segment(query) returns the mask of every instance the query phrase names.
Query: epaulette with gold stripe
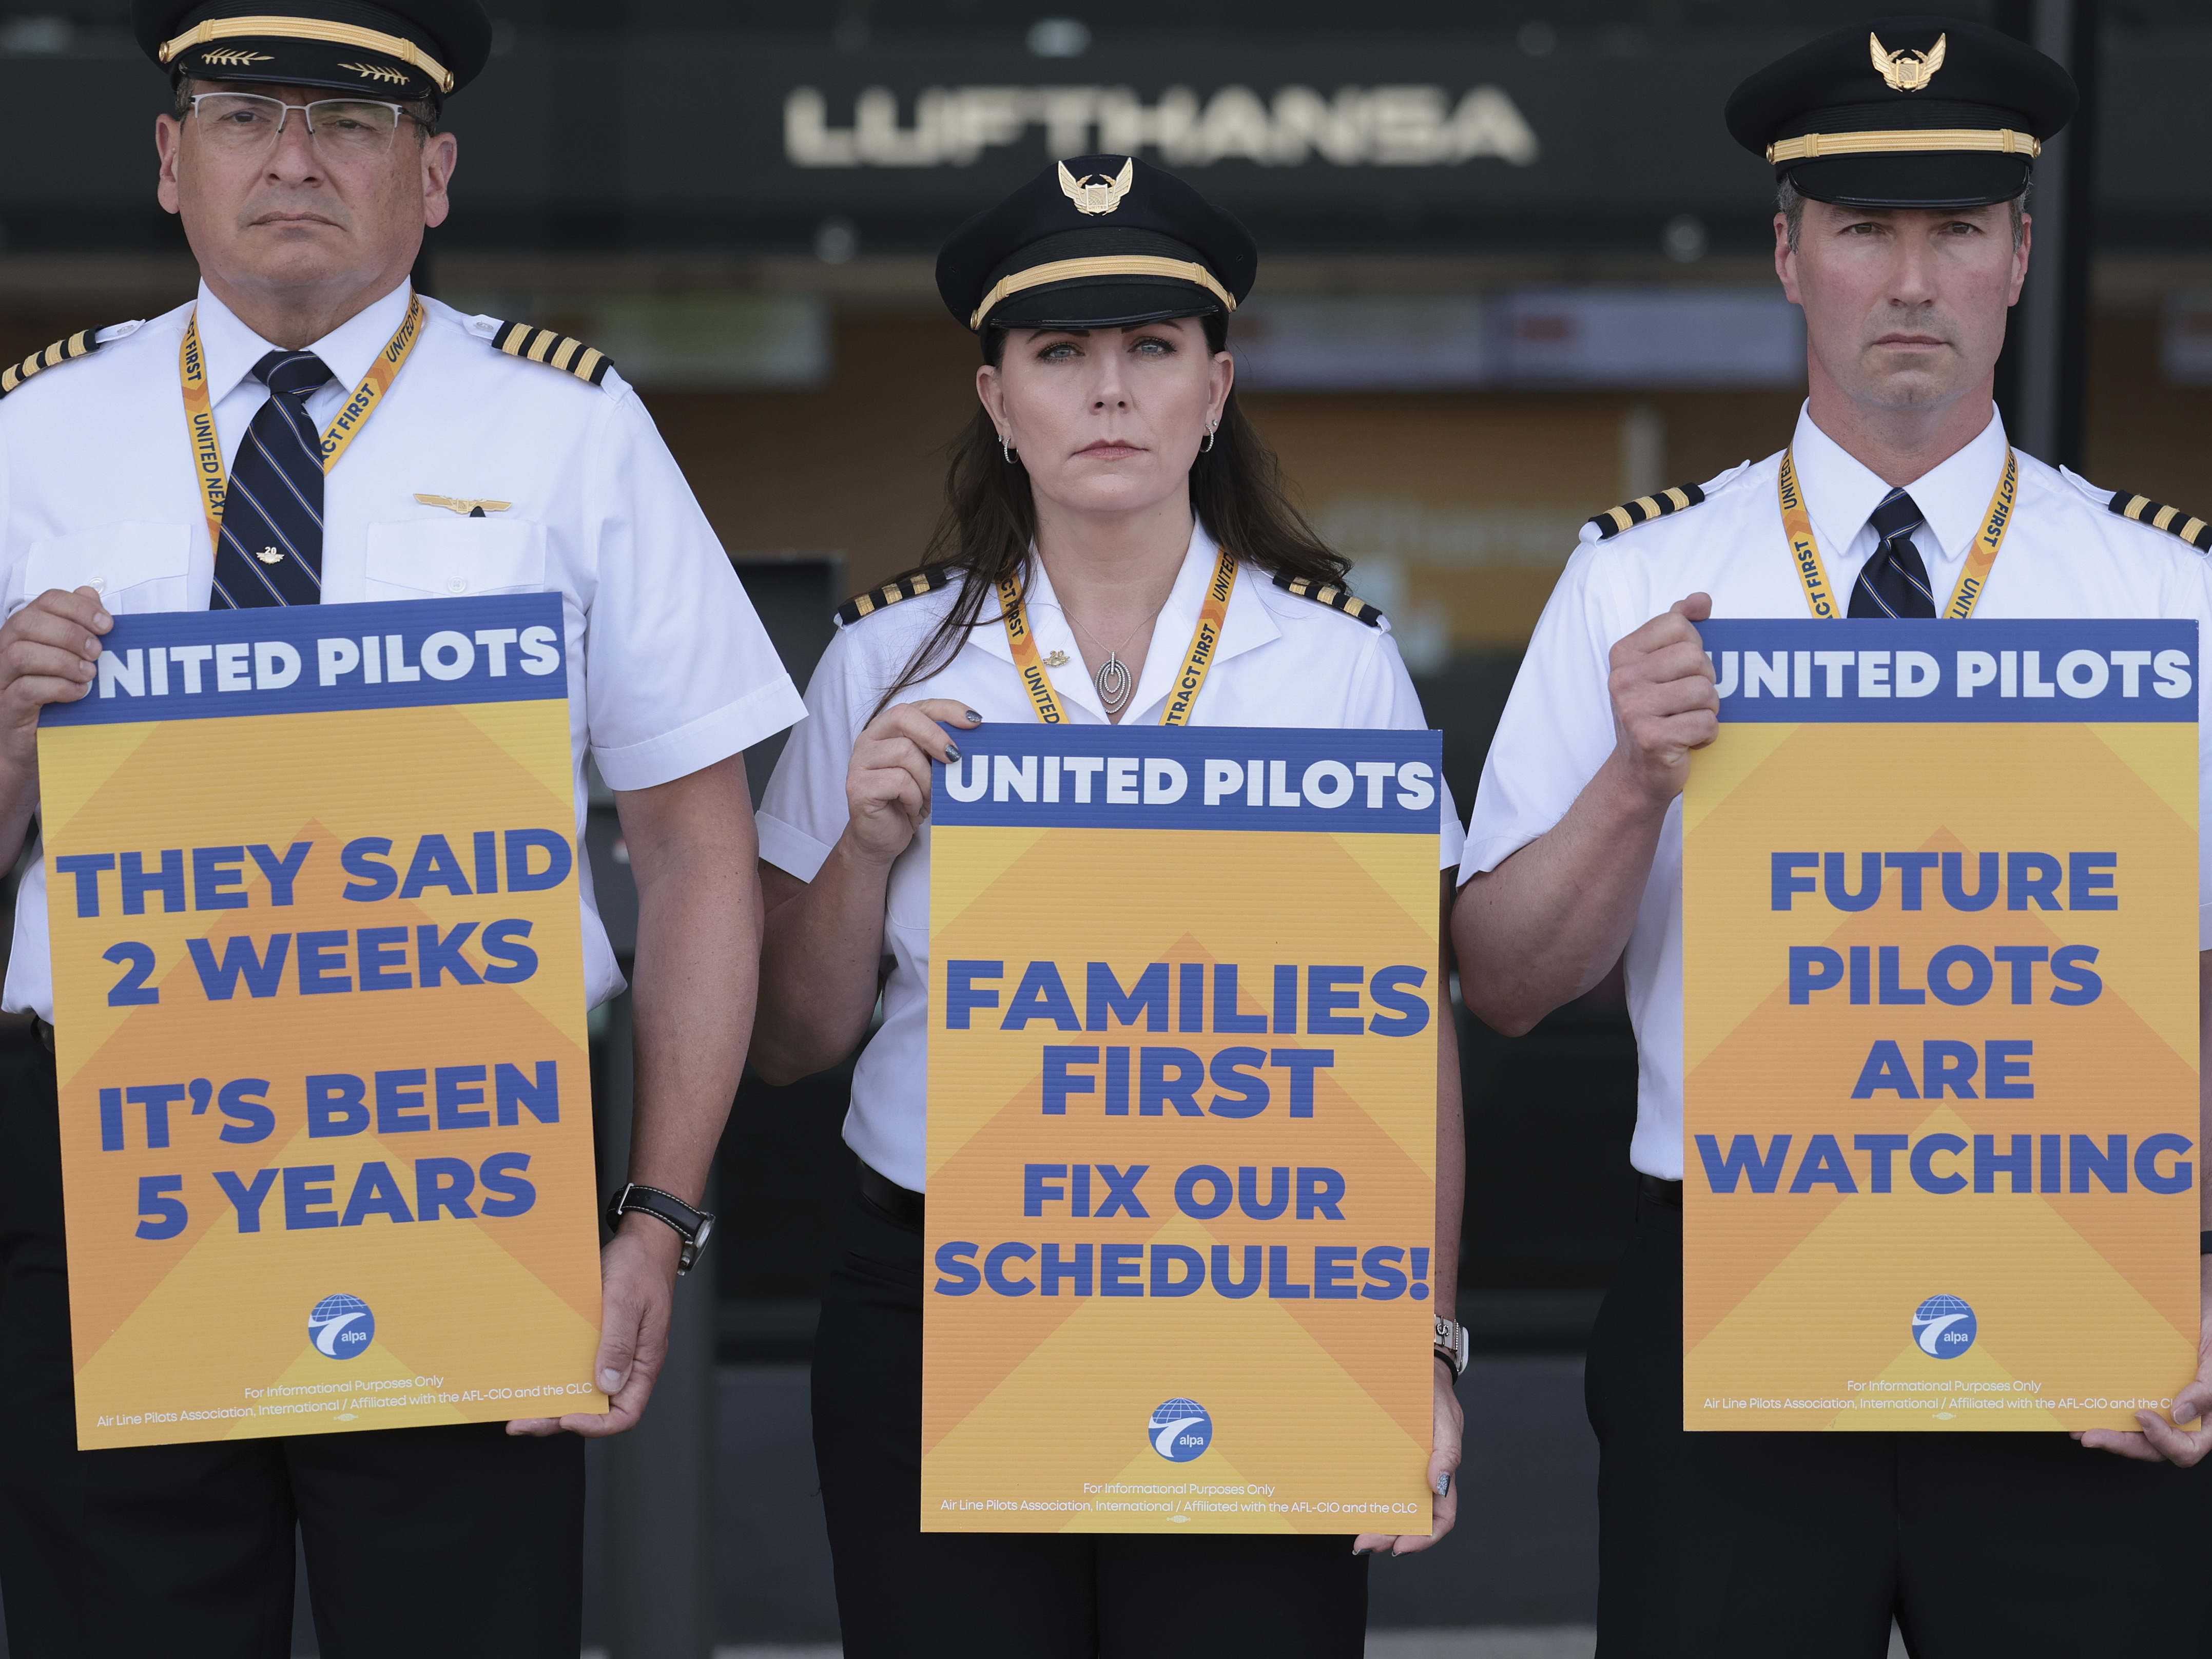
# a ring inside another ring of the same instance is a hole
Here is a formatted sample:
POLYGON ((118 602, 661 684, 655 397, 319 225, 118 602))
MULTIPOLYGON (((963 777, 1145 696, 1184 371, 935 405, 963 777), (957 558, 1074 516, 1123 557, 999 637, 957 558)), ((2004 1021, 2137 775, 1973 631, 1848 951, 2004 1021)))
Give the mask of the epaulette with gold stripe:
POLYGON ((1644 496, 1592 517, 1588 523, 1597 530, 1600 539, 1608 539, 1636 526, 1702 503, 1706 499, 1703 489, 1696 483, 1686 483, 1644 496))
POLYGON ((907 599, 917 598, 946 586, 923 569, 904 574, 878 587, 861 592, 836 611, 834 621, 840 627, 849 626, 868 616, 907 599))
POLYGON ((605 354, 571 337, 520 322, 505 322, 491 337, 491 344, 506 354, 568 372, 592 384, 599 385, 613 365, 605 354))
POLYGON ((0 398, 14 392, 28 379, 61 363, 89 355, 100 347, 94 331, 88 329, 76 333, 0 371, 0 398))
POLYGON ((2116 491, 2107 505, 2112 513, 2150 527, 2173 534, 2202 553, 2212 553, 2212 523, 2170 506, 2162 505, 2141 495, 2116 491))
POLYGON ((1273 584, 1295 597, 1304 599, 1340 612, 1371 628, 1380 628, 1383 616, 1375 605, 1357 598, 1340 586, 1318 582, 1310 578, 1279 573, 1273 578, 1273 584))

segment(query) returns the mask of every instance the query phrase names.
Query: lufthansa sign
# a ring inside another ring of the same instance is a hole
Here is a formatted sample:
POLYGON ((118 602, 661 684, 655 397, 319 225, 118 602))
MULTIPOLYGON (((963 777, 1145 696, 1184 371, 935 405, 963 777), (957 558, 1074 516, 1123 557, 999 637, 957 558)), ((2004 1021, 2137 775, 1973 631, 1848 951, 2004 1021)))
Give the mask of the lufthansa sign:
POLYGON ((1030 143, 1041 158, 1097 153, 1147 155, 1174 168, 1205 167, 1232 158, 1270 167, 1441 167, 1486 158, 1527 167, 1540 156, 1539 137, 1507 92, 1487 83, 1461 91, 1440 85, 1346 86, 1327 96, 1305 85, 1284 85, 1265 97, 1250 87, 1232 83, 1203 94, 1187 87, 1169 87, 1152 103, 1125 86, 927 86, 902 110, 901 95, 881 85, 861 89, 842 110, 813 86, 795 86, 784 98, 784 155, 793 167, 918 168, 972 166, 989 150, 1030 143))

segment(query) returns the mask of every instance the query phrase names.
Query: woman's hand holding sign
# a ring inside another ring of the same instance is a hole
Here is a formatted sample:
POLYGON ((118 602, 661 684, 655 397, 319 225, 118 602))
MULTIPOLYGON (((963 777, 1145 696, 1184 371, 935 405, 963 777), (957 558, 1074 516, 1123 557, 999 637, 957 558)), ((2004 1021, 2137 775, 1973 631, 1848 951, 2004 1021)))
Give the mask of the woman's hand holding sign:
POLYGON ((766 978, 750 1056, 755 1069, 773 1084, 788 1082, 833 1064, 864 1040, 880 988, 884 917, 891 866, 913 842, 931 811, 931 764, 959 760, 958 744, 939 722, 969 730, 981 725, 981 716, 957 701, 933 699, 891 706, 876 715, 856 738, 845 779, 848 823, 811 884, 769 865, 762 866, 769 954, 787 967, 766 978), (781 955, 778 940, 796 936, 811 940, 806 948, 781 955))
POLYGON ((1463 1449, 1464 1413, 1456 1395, 1451 1367, 1440 1358, 1432 1364, 1434 1391, 1433 1448, 1425 1474, 1433 1497, 1431 1532, 1428 1535, 1364 1534, 1354 1539, 1354 1553, 1375 1553, 1398 1555, 1425 1551, 1442 1540, 1455 1526, 1460 1492, 1456 1479, 1463 1449))
POLYGON ((956 702, 933 699, 891 706, 870 722, 855 744, 846 784, 850 817, 845 848, 864 862, 886 866, 903 853, 930 813, 932 762, 956 763, 960 757, 957 743, 939 722, 965 727, 981 724, 981 717, 956 702))

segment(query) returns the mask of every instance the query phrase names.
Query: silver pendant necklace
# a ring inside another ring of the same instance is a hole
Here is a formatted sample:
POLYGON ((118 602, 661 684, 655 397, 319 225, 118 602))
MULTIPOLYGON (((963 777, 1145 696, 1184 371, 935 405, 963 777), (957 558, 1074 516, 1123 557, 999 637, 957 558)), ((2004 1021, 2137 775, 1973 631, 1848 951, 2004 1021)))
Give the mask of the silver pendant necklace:
MULTIPOLYGON (((1127 666, 1118 659, 1119 645, 1109 648, 1107 659, 1093 677, 1101 703, 1109 717, 1119 714, 1127 702, 1133 689, 1133 678, 1127 666)), ((1097 645, 1103 641, 1062 607, 1062 614, 1097 645)), ((1164 599, 1160 607, 1126 635, 1121 645, 1129 642, 1136 632, 1151 624, 1164 605, 1164 599)))

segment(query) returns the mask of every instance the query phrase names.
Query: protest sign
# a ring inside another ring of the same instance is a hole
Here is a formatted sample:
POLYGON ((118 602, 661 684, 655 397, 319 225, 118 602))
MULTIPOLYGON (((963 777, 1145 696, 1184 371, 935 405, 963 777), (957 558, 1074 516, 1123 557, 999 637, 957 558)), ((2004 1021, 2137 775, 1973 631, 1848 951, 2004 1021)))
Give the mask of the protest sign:
POLYGON ((88 1448, 453 1423, 605 1409, 591 1381, 599 1297, 564 632, 560 598, 536 593, 427 602, 119 617, 88 696, 44 712, 40 754, 80 1447, 88 1448))
POLYGON ((1697 757, 1684 804, 1685 1206, 1684 1425, 1690 1429, 2055 1430, 2135 1426, 2137 1408, 2164 1410, 2196 1370, 2198 1340, 2197 638, 2192 622, 1727 622, 1701 626, 1721 690, 1720 737, 1697 757))
POLYGON ((1437 1027, 1451 1005, 1437 973, 1439 739, 1433 732, 1017 725, 961 732, 962 763, 936 769, 933 815, 922 1527, 925 1530, 1429 1532, 1432 1381, 1433 1249, 1437 1027))

